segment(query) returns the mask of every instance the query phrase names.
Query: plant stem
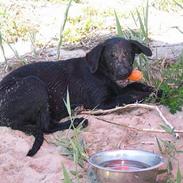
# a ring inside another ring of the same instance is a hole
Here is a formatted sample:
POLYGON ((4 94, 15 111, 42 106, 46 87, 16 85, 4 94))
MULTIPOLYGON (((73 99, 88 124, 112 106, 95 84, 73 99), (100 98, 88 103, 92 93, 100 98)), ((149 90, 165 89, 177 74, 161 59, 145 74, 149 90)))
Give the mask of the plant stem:
POLYGON ((68 13, 72 2, 72 0, 70 0, 67 6, 64 16, 64 20, 63 24, 60 29, 60 36, 58 45, 57 49, 58 61, 60 58, 60 49, 62 44, 63 38, 63 34, 66 23, 68 17, 68 13))

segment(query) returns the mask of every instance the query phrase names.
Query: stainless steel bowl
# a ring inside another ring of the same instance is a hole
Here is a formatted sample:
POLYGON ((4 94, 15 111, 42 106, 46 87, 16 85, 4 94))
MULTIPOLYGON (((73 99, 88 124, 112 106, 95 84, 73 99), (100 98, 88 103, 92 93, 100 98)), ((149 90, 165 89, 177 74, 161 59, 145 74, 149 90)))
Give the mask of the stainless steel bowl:
POLYGON ((115 150, 111 151, 99 152, 93 155, 89 158, 89 162, 97 180, 96 182, 99 183, 155 183, 156 181, 157 176, 160 165, 161 167, 164 163, 164 161, 162 157, 157 154, 151 153, 151 152, 136 150, 115 150), (139 162, 148 166, 144 167, 146 168, 128 169, 118 170, 103 166, 105 162, 119 160, 139 162))

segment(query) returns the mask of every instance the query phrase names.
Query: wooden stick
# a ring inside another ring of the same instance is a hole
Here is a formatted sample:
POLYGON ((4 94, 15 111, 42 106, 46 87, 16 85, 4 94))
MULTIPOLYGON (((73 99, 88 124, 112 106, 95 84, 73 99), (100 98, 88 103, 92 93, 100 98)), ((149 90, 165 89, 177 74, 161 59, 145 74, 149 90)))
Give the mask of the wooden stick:
MULTIPOLYGON (((164 130, 158 129, 151 129, 145 128, 143 129, 128 125, 124 124, 120 124, 113 122, 107 120, 100 117, 96 117, 96 119, 101 120, 110 124, 111 124, 122 127, 127 128, 129 128, 133 130, 145 132, 160 133, 168 133, 164 130)), ((175 133, 183 133, 183 130, 174 130, 175 133)))
POLYGON ((155 106, 144 104, 140 104, 136 103, 134 104, 130 104, 123 106, 118 107, 106 110, 98 109, 100 110, 85 111, 83 111, 79 114, 83 114, 96 115, 109 114, 114 112, 123 111, 126 109, 128 110, 131 109, 141 107, 139 108, 144 108, 153 110, 155 107, 155 106))
POLYGON ((161 111, 157 106, 144 104, 134 103, 136 104, 129 104, 121 107, 117 107, 112 109, 105 110, 89 111, 84 111, 80 113, 83 114, 94 115, 109 114, 115 112, 122 111, 135 108, 143 108, 152 110, 156 110, 163 121, 174 133, 175 131, 175 136, 176 138, 180 138, 180 137, 177 131, 173 126, 164 116, 161 111))

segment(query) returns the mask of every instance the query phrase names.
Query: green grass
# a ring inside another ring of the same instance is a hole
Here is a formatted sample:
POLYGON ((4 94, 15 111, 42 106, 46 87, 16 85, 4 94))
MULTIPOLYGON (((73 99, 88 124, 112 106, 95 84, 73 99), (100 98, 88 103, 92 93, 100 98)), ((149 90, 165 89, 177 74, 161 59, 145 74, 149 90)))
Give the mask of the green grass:
POLYGON ((72 181, 69 174, 64 165, 62 166, 64 178, 64 183, 72 183, 72 181))
POLYGON ((73 0, 70 0, 65 11, 63 24, 61 26, 60 30, 59 41, 57 49, 57 54, 58 56, 57 58, 59 61, 60 57, 60 49, 62 44, 63 36, 64 29, 67 21, 69 11, 72 1, 73 0))
POLYGON ((0 4, 0 22, 1 32, 9 43, 13 43, 20 39, 25 40, 27 40, 29 36, 29 32, 34 31, 38 31, 38 30, 35 25, 30 22, 29 20, 25 19, 24 13, 21 6, 18 4, 15 5, 11 7, 11 9, 8 7, 4 7, 4 6, 0 4))
POLYGON ((160 101, 160 103, 169 107, 170 111, 170 112, 174 113, 177 111, 178 111, 182 110, 183 104, 183 52, 175 63, 170 65, 168 68, 164 69, 163 73, 162 74, 163 81, 161 81, 160 89, 163 91, 163 96, 160 101))
POLYGON ((173 142, 156 138, 159 149, 161 153, 164 157, 167 157, 167 166, 165 171, 163 171, 167 173, 166 179, 166 183, 181 183, 183 179, 181 170, 180 169, 179 164, 179 160, 176 158, 177 154, 182 153, 182 151, 177 150, 176 147, 176 140, 173 142), (177 169, 176 174, 174 177, 172 173, 173 169, 173 162, 177 164, 177 169))
POLYGON ((68 175, 71 174, 76 177, 77 181, 77 183, 79 183, 79 167, 77 166, 83 167, 84 165, 84 163, 88 157, 85 150, 86 149, 86 145, 84 141, 80 135, 81 133, 81 125, 76 128, 74 128, 73 124, 75 117, 72 111, 70 103, 69 91, 67 89, 67 93, 66 98, 64 101, 69 117, 69 118, 71 121, 72 122, 70 128, 73 127, 72 134, 73 135, 69 135, 70 131, 66 134, 66 136, 60 139, 57 139, 56 144, 57 145, 62 147, 62 153, 60 154, 67 156, 74 161, 75 167, 74 166, 74 171, 67 172, 67 171, 63 169, 64 171, 64 180, 67 179, 68 183, 70 183, 71 179, 71 176, 68 175))
POLYGON ((150 4, 156 8, 160 10, 166 11, 170 12, 168 11, 178 11, 183 9, 183 0, 155 0, 150 4))
POLYGON ((96 30, 101 30, 105 29, 105 22, 104 24, 105 17, 110 16, 112 16, 112 13, 110 9, 105 10, 105 11, 91 7, 88 6, 84 6, 82 9, 83 14, 73 17, 68 17, 68 20, 67 25, 64 32, 64 42, 71 43, 77 43, 86 38, 90 36, 90 34, 96 30))
MULTIPOLYGON (((177 145, 178 139, 174 138, 174 140, 170 141, 169 140, 165 140, 157 138, 156 137, 157 144, 160 152, 163 156, 167 158, 167 166, 165 171, 167 174, 167 178, 166 183, 181 183, 183 179, 181 171, 179 165, 179 160, 177 159, 177 155, 181 153, 183 153, 183 151, 177 149, 177 145), (172 172, 173 170, 173 163, 175 164, 176 162, 177 166, 176 176, 173 176, 172 172)), ((173 132, 171 128, 170 130, 170 127, 163 125, 160 126, 168 133, 174 137, 174 130, 173 132)))
POLYGON ((2 52, 4 59, 5 63, 7 64, 7 60, 4 49, 3 42, 3 37, 1 31, 0 34, 0 48, 2 52))

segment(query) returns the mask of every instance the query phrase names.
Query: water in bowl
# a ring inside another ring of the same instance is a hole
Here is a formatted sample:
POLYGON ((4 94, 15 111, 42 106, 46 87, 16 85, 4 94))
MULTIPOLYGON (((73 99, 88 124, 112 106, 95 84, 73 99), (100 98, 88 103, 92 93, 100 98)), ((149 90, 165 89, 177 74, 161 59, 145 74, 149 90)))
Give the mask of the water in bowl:
POLYGON ((101 166, 112 170, 116 170, 129 171, 136 171, 141 169, 145 169, 149 167, 150 167, 150 166, 144 163, 138 161, 128 160, 110 160, 112 161, 107 161, 102 163, 101 166))

